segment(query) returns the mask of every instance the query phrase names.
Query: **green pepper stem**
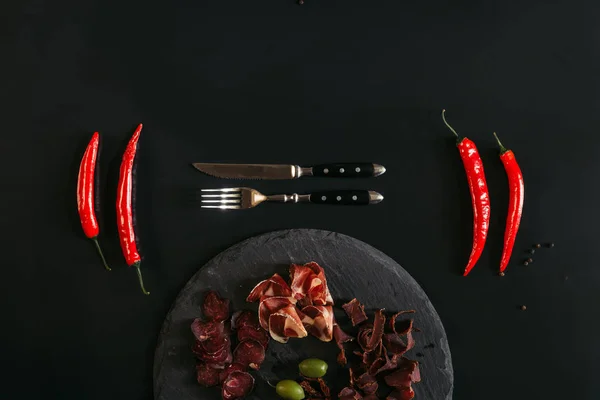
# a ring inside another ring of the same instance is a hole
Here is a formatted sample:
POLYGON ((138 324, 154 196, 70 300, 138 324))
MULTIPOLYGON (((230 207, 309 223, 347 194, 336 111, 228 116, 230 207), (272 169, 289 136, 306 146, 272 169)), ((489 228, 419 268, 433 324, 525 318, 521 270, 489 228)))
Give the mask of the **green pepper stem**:
POLYGON ((140 263, 139 261, 135 263, 131 266, 135 267, 138 277, 139 283, 143 293, 146 295, 147 295, 151 294, 145 289, 141 271, 140 267, 140 263))
POLYGON ((497 132, 493 132, 493 134, 497 141, 500 148, 501 154, 503 154, 507 152, 509 150, 505 148, 499 139, 496 133, 497 132))
POLYGON ((445 114, 446 110, 444 108, 442 111, 442 118, 444 123, 455 135, 458 141, 460 142, 460 137, 454 128, 446 121, 445 114))
POLYGON ((107 269, 105 270, 111 271, 111 269, 108 265, 98 242, 97 237, 90 238, 94 243, 100 255, 105 268, 107 269))

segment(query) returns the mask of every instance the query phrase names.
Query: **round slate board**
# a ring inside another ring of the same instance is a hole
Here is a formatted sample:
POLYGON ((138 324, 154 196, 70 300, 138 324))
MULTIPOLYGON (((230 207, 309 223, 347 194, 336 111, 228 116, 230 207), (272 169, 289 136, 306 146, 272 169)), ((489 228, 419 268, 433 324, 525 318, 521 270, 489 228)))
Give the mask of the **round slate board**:
MULTIPOLYGON (((417 400, 448 400, 452 398, 453 372, 450 353, 445 332, 438 315, 423 290, 411 276, 393 260, 375 248, 348 236, 327 231, 299 229, 274 232, 251 238, 224 251, 197 272, 182 290, 168 314, 161 331, 155 356, 154 373, 154 391, 156 400, 217 400, 221 398, 218 388, 203 388, 195 381, 195 359, 190 350, 194 340, 190 330, 190 324, 194 318, 201 317, 200 306, 204 293, 210 289, 217 290, 222 296, 231 300, 233 310, 249 309, 256 310, 257 305, 245 303, 245 298, 255 284, 277 272, 287 279, 289 264, 315 261, 325 268, 329 287, 336 304, 336 317, 347 332, 352 333, 343 322, 348 319, 337 307, 356 296, 369 310, 384 308, 388 311, 415 309, 415 326, 422 330, 414 335, 418 345, 405 356, 420 361, 422 382, 414 386, 417 400)), ((267 352, 267 359, 259 372, 254 374, 257 379, 255 389, 248 399, 257 400, 275 399, 274 391, 264 380, 294 379, 298 376, 297 365, 300 360, 315 356, 326 360, 330 367, 326 379, 335 393, 348 383, 348 372, 337 365, 335 360, 338 350, 334 343, 323 343, 313 337, 292 340, 284 345, 271 340, 267 352)))

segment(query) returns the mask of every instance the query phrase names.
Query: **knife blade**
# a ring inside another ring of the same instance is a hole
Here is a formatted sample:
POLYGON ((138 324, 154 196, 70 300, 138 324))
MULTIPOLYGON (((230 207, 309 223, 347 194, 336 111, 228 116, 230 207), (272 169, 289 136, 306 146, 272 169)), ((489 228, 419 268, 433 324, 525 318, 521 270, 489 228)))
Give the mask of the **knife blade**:
POLYGON ((324 164, 307 167, 302 167, 298 165, 276 164, 237 164, 215 163, 193 163, 192 165, 201 172, 220 178, 235 179, 253 179, 278 180, 295 179, 306 176, 348 178, 375 177, 382 174, 387 170, 382 165, 370 163, 342 163, 324 164))

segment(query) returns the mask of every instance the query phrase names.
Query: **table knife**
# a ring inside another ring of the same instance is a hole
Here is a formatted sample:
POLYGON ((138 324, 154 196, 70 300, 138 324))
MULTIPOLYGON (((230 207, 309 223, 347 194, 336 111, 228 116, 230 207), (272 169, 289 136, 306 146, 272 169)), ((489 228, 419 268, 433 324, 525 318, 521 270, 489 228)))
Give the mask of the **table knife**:
POLYGON ((302 167, 298 165, 256 164, 236 164, 214 163, 193 163, 192 165, 201 172, 220 178, 237 179, 259 179, 274 180, 295 179, 306 176, 344 178, 360 178, 375 177, 383 174, 387 170, 382 165, 370 163, 341 163, 323 164, 306 167, 302 167))

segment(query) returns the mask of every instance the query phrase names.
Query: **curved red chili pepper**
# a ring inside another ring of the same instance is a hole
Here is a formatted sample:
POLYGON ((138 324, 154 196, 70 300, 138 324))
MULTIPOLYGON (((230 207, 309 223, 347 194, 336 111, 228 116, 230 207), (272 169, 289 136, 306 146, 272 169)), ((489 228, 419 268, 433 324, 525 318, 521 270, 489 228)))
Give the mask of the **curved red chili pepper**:
POLYGON ((133 220, 132 199, 134 188, 133 176, 134 162, 137 150, 137 145, 142 128, 142 124, 139 124, 128 144, 124 153, 120 169, 120 174, 118 184, 116 208, 117 206, 117 224, 121 246, 127 265, 136 269, 140 286, 144 294, 150 294, 145 289, 140 268, 141 258, 137 248, 136 238, 133 220))
POLYGON ((80 164, 77 187, 77 203, 80 219, 84 233, 87 237, 93 241, 102 259, 103 264, 107 270, 111 270, 106 261, 98 242, 99 228, 95 213, 95 172, 99 146, 100 137, 98 132, 95 132, 92 137, 87 147, 80 164))
POLYGON ((490 199, 488 190, 482 161, 475 145, 471 140, 465 137, 461 139, 458 134, 447 122, 445 118, 445 110, 442 110, 442 118, 447 127, 457 136, 457 145, 466 173, 472 201, 473 213, 473 241, 471 253, 463 275, 467 276, 479 259, 483 250, 486 241, 489 228, 490 214, 490 199))
POLYGON ((505 232, 504 241, 504 246, 500 266, 500 273, 505 270, 509 262, 513 249, 517 233, 519 228, 522 215, 522 211, 524 202, 524 182, 522 173, 512 150, 507 149, 503 146, 495 132, 493 133, 500 147, 500 158, 507 174, 509 186, 509 205, 505 232))

